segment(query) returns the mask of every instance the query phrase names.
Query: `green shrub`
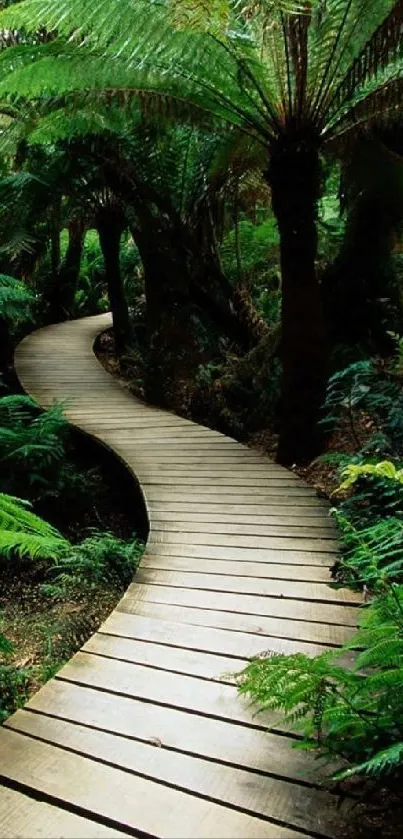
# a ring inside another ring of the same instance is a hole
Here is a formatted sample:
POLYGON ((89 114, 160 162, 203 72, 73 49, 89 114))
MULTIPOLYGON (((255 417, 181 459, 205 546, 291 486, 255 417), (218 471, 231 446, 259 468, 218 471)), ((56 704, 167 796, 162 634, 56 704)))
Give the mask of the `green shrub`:
POLYGON ((29 320, 32 312, 32 308, 34 301, 34 296, 25 283, 18 279, 4 274, 0 274, 0 317, 4 318, 10 321, 10 325, 14 328, 20 323, 29 320))
POLYGON ((302 740, 297 743, 298 747, 317 751, 334 764, 336 758, 340 767, 333 777, 345 778, 355 774, 366 774, 375 776, 384 781, 403 766, 403 704, 401 700, 403 685, 403 586, 391 585, 371 605, 362 610, 360 628, 351 641, 336 654, 328 653, 311 658, 302 654, 288 655, 275 655, 252 660, 237 678, 240 693, 248 696, 260 711, 271 709, 284 712, 286 723, 302 734, 302 740), (337 664, 338 655, 355 651, 354 665, 348 669, 337 664))
POLYGON ((333 511, 335 515, 341 531, 342 539, 342 551, 340 559, 337 564, 337 572, 338 578, 352 585, 359 584, 371 589, 379 589, 392 582, 402 580, 403 570, 403 521, 399 518, 391 517, 383 519, 367 527, 356 527, 338 511, 333 511))
POLYGON ((324 407, 325 417, 322 422, 330 428, 341 419, 347 420, 358 450, 363 455, 398 457, 403 455, 403 391, 398 378, 394 372, 393 364, 389 367, 381 361, 371 359, 356 362, 336 373, 330 378, 324 407), (373 432, 369 440, 362 440, 359 421, 363 414, 368 415, 373 423, 373 432))
POLYGON ((360 526, 369 525, 389 516, 396 516, 403 513, 403 470, 398 468, 391 461, 381 461, 377 463, 351 463, 343 468, 341 474, 342 482, 333 494, 333 497, 344 497, 339 507, 340 511, 353 523, 360 526))
POLYGON ((42 586, 42 591, 51 596, 58 596, 70 588, 94 588, 101 583, 107 584, 117 588, 124 588, 131 582, 143 551, 143 544, 136 540, 125 542, 108 533, 101 533, 95 532, 78 545, 71 546, 57 563, 53 565, 49 571, 49 575, 51 582, 42 586))
POLYGON ((95 478, 89 473, 82 473, 68 457, 70 441, 68 424, 63 413, 63 405, 55 403, 47 411, 41 412, 33 400, 24 395, 13 395, 0 398, 0 464, 3 468, 0 479, 0 491, 16 495, 24 494, 33 500, 41 512, 43 505, 46 516, 50 508, 55 514, 57 522, 60 517, 61 507, 74 509, 87 502, 95 485, 95 478))
POLYGON ((4 664, 0 663, 0 722, 2 722, 12 713, 26 702, 31 673, 28 668, 17 668, 11 664, 4 664))
POLYGON ((65 440, 68 428, 61 404, 52 405, 46 412, 39 412, 33 400, 26 396, 13 395, 0 398, 0 461, 7 470, 7 476, 3 473, 0 483, 1 488, 5 491, 18 494, 27 483, 32 487, 42 487, 53 484, 65 456, 65 440))

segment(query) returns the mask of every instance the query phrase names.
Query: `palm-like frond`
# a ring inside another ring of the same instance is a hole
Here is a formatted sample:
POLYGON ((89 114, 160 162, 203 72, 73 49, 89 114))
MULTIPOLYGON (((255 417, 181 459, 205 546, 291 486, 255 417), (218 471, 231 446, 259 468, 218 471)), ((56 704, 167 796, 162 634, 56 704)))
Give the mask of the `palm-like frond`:
POLYGON ((33 559, 40 558, 55 559, 65 554, 69 548, 69 544, 56 529, 32 512, 29 508, 29 503, 18 498, 1 493, 0 498, 0 554, 7 556, 16 554, 22 557, 27 556, 33 559))
POLYGON ((382 72, 393 73, 394 85, 387 84, 388 98, 400 96, 403 3, 399 0, 340 0, 293 2, 289 0, 214 0, 213 5, 197 0, 136 0, 113 0, 109 2, 62 0, 57 5, 43 0, 25 0, 0 14, 0 23, 5 26, 54 29, 69 42, 6 50, 0 58, 0 77, 4 72, 3 90, 31 97, 89 89, 108 92, 110 96, 157 96, 160 101, 188 102, 221 118, 242 126, 266 139, 292 119, 313 121, 324 134, 337 124, 340 131, 343 114, 366 101, 372 110, 383 109, 385 97, 372 95, 383 85, 382 72), (111 58, 107 63, 101 59, 106 54, 111 58), (128 37, 127 32, 136 32, 135 37, 128 37))

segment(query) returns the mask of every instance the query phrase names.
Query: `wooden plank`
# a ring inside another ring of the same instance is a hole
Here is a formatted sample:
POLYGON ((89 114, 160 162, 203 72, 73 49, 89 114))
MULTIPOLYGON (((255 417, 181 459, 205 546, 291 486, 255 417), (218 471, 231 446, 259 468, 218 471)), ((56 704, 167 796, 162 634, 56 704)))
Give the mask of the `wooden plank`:
POLYGON ((94 411, 85 412, 77 411, 72 408, 69 412, 69 417, 82 419, 85 423, 103 430, 132 430, 135 432, 149 431, 150 435, 155 433, 154 428, 158 431, 165 429, 169 432, 174 431, 191 430, 195 427, 194 424, 176 417, 171 418, 164 416, 160 417, 148 416, 140 417, 136 416, 132 417, 133 406, 131 412, 108 409, 108 415, 100 416, 94 411))
POLYGON ((95 655, 78 652, 58 673, 56 678, 67 681, 159 704, 192 711, 219 719, 230 720, 247 725, 265 729, 267 725, 275 725, 279 729, 284 728, 277 713, 264 714, 254 717, 245 700, 238 696, 235 687, 227 683, 155 669, 138 664, 134 665, 123 661, 104 658, 101 660, 95 655))
POLYGON ((290 642, 285 639, 270 637, 261 637, 245 632, 235 632, 203 626, 194 626, 187 624, 185 629, 182 623, 157 618, 148 618, 141 615, 122 613, 115 610, 99 629, 99 634, 109 634, 113 636, 132 638, 181 648, 212 652, 221 655, 233 657, 249 658, 261 654, 267 650, 280 653, 300 651, 312 655, 318 654, 323 651, 323 646, 304 642, 290 642))
MULTIPOLYGON (((219 464, 232 467, 236 465, 239 470, 251 464, 258 464, 262 462, 260 459, 252 455, 229 453, 222 450, 218 453, 206 451, 203 454, 196 450, 193 454, 190 450, 182 448, 182 450, 174 451, 162 448, 160 453, 154 450, 146 451, 142 445, 126 444, 124 445, 118 441, 114 441, 114 446, 124 449, 128 457, 128 461, 132 461, 137 463, 140 459, 142 464, 150 467, 159 464, 183 464, 195 466, 195 473, 198 467, 203 465, 208 466, 214 466, 219 464)), ((313 494, 314 490, 308 488, 310 493, 313 494)))
POLYGON ((141 446, 141 450, 146 457, 148 452, 154 457, 160 450, 163 455, 167 450, 167 441, 169 444, 169 451, 174 454, 176 452, 183 453, 184 449, 191 454, 210 452, 214 455, 217 454, 226 456, 230 461, 234 453, 237 459, 239 456, 239 444, 231 440, 225 441, 215 438, 211 439, 209 435, 199 438, 195 438, 192 434, 183 440, 180 438, 161 437, 155 436, 151 442, 139 440, 131 433, 126 433, 115 430, 116 431, 103 432, 105 440, 112 440, 120 445, 126 444, 132 448, 136 445, 141 446))
POLYGON ((145 484, 172 484, 177 486, 186 485, 190 485, 200 487, 243 487, 279 489, 287 495, 297 493, 295 492, 304 494, 308 491, 311 495, 314 490, 309 490, 301 484, 301 486, 296 479, 291 478, 287 480, 277 478, 273 479, 264 477, 250 478, 246 477, 234 467, 234 475, 231 477, 219 477, 217 476, 212 479, 207 477, 199 476, 196 469, 194 476, 176 476, 170 477, 169 473, 152 473, 149 469, 145 484))
POLYGON ((224 534, 191 532, 181 533, 177 532, 171 533, 164 530, 159 531, 154 526, 150 540, 150 544, 181 544, 188 542, 192 544, 222 546, 227 548, 238 547, 278 550, 295 550, 312 552, 331 553, 339 556, 339 545, 334 539, 321 539, 298 537, 247 536, 224 534))
MULTIPOLYGON (((157 522, 179 522, 233 524, 250 524, 287 527, 291 530, 306 526, 310 529, 317 528, 321 530, 331 530, 334 535, 338 533, 334 523, 326 514, 308 517, 287 515, 271 515, 268 507, 266 515, 248 512, 243 508, 243 513, 229 512, 222 512, 213 505, 203 505, 212 507, 211 512, 198 512, 198 508, 195 504, 195 510, 190 512, 171 505, 167 501, 167 506, 174 508, 166 510, 153 503, 153 520, 157 522)), ((181 505, 184 507, 192 505, 181 505)))
POLYGON ((193 521, 192 518, 183 520, 180 515, 167 521, 165 517, 153 514, 152 519, 152 531, 177 532, 220 534, 261 536, 289 536, 325 539, 334 539, 336 534, 335 528, 330 526, 313 528, 306 525, 297 525, 292 526, 281 524, 260 524, 253 522, 247 524, 236 521, 228 522, 205 522, 193 521))
POLYGON ((154 443, 163 445, 166 440, 174 441, 174 446, 182 444, 202 445, 207 442, 221 445, 224 447, 230 446, 234 451, 238 451, 240 444, 232 438, 227 437, 209 429, 204 429, 196 425, 192 425, 188 427, 183 426, 162 432, 150 427, 144 429, 136 430, 133 426, 123 427, 104 432, 106 435, 110 433, 115 437, 123 441, 133 441, 133 432, 138 440, 144 442, 147 447, 154 443))
POLYGON ((178 542, 164 545, 150 540, 147 544, 147 551, 148 555, 169 556, 181 556, 216 559, 223 559, 231 561, 246 561, 261 562, 267 564, 284 562, 288 564, 303 565, 316 565, 322 567, 330 568, 334 565, 336 557, 333 553, 310 551, 287 550, 232 547, 216 545, 197 545, 192 543, 182 544, 178 542))
POLYGON ((205 651, 198 651, 177 647, 172 647, 156 644, 151 639, 143 640, 122 638, 96 632, 82 647, 83 652, 150 667, 186 675, 191 675, 206 679, 234 683, 233 674, 240 671, 245 667, 245 659, 218 655, 205 651))
MULTIPOLYGON (((270 501, 275 500, 277 504, 287 500, 295 505, 297 498, 299 504, 302 499, 316 500, 313 490, 302 487, 289 487, 285 488, 260 486, 224 485, 222 488, 224 496, 233 496, 232 501, 240 504, 240 498, 249 496, 249 501, 256 503, 257 496, 262 496, 270 501)), ((220 484, 216 482, 204 485, 195 483, 191 485, 196 491, 192 491, 192 496, 200 497, 201 500, 214 500, 214 495, 220 495, 220 484)), ((158 488, 158 492, 161 492, 162 488, 170 492, 178 492, 187 493, 189 498, 189 490, 186 485, 176 484, 170 485, 168 480, 162 478, 158 483, 153 482, 149 483, 145 478, 142 482, 144 486, 145 490, 158 488)), ((119 451, 118 446, 115 450, 119 451)), ((133 465, 136 470, 135 462, 133 465)))
MULTIPOLYGON (((279 479, 289 480, 289 475, 281 468, 276 467, 268 461, 267 463, 254 463, 245 465, 242 470, 242 474, 248 477, 255 477, 264 476, 279 479)), ((170 463, 156 462, 151 467, 154 473, 163 474, 167 471, 171 474, 176 473, 180 475, 194 474, 194 470, 185 463, 170 463)), ((197 474, 206 477, 213 477, 217 475, 224 477, 230 477, 234 475, 233 468, 229 465, 214 465, 216 466, 200 464, 197 469, 197 474)))
POLYGON ((271 579, 256 579, 215 573, 200 572, 204 569, 183 572, 175 570, 143 568, 136 575, 136 582, 146 584, 154 584, 196 589, 200 591, 214 591, 282 598, 304 600, 315 602, 339 604, 345 603, 362 605, 364 601, 363 592, 355 592, 349 589, 334 589, 323 583, 316 583, 271 579))
POLYGON ((0 773, 7 769, 13 779, 81 808, 88 814, 95 812, 121 826, 144 832, 154 836, 188 839, 190 831, 194 839, 204 839, 209 835, 222 839, 273 837, 292 837, 295 833, 273 824, 179 791, 133 774, 31 738, 11 730, 3 730, 0 754, 0 773))
POLYGON ((135 746, 129 741, 107 732, 92 731, 82 727, 52 719, 48 719, 21 711, 14 718, 13 729, 47 740, 61 747, 71 749, 134 774, 136 780, 138 775, 168 784, 185 793, 189 792, 215 803, 227 805, 267 819, 291 823, 295 828, 319 829, 328 836, 335 836, 336 823, 340 823, 340 816, 337 812, 338 802, 337 796, 305 786, 235 768, 207 762, 203 759, 156 748, 151 745, 137 742, 135 746))
POLYGON ((162 603, 167 603, 207 610, 212 609, 244 614, 257 615, 262 617, 283 618, 294 621, 294 637, 303 636, 303 628, 299 625, 306 620, 324 624, 336 624, 355 627, 357 619, 357 607, 333 605, 295 599, 283 599, 275 597, 260 597, 255 595, 231 594, 225 592, 203 591, 153 584, 143 584, 137 582, 129 587, 125 597, 134 600, 162 603))
POLYGON ((30 701, 29 708, 44 714, 50 713, 58 718, 119 734, 136 741, 154 744, 168 749, 206 758, 210 761, 221 761, 225 764, 266 773, 270 771, 275 776, 313 783, 318 780, 318 765, 311 755, 290 748, 290 741, 288 737, 203 716, 197 716, 184 710, 170 708, 108 693, 67 682, 51 680, 30 701))
POLYGON ((252 633, 268 638, 275 637, 288 639, 293 642, 305 641, 328 646, 338 646, 348 641, 351 636, 351 627, 332 624, 322 624, 309 621, 297 622, 291 620, 238 613, 224 612, 217 609, 207 609, 179 606, 172 603, 160 602, 151 596, 151 587, 149 587, 149 600, 141 600, 128 594, 124 596, 117 607, 117 611, 126 613, 158 618, 194 625, 226 629, 241 633, 245 632, 252 633))
POLYGON ((258 581, 262 579, 316 582, 329 583, 330 579, 329 568, 309 565, 281 564, 236 560, 225 560, 200 558, 193 558, 177 556, 166 556, 147 553, 141 559, 141 570, 145 569, 201 572, 211 574, 230 574, 235 577, 246 578, 253 577, 258 581))
POLYGON ((159 486, 150 486, 146 490, 147 495, 151 501, 162 503, 168 501, 186 503, 190 501, 198 505, 208 503, 227 504, 239 506, 256 505, 256 504, 268 506, 278 509, 279 505, 285 510, 298 507, 301 511, 308 507, 312 507, 316 516, 318 509, 328 509, 327 503, 317 499, 314 495, 309 494, 296 497, 282 496, 280 501, 278 494, 259 493, 259 500, 256 499, 256 494, 253 490, 249 491, 244 491, 229 494, 226 488, 225 492, 212 491, 208 493, 200 492, 200 488, 190 494, 184 487, 179 491, 169 487, 167 492, 159 486))
POLYGON ((114 839, 119 837, 128 836, 128 834, 76 815, 66 810, 29 797, 18 791, 0 785, 0 836, 9 839, 54 839, 58 837, 62 839, 114 839))
MULTIPOLYGON (((246 481, 242 486, 273 486, 282 488, 292 486, 304 486, 296 478, 280 475, 261 468, 260 464, 256 464, 257 468, 255 473, 253 466, 239 470, 238 466, 218 466, 214 468, 203 466, 198 467, 196 476, 201 485, 212 484, 217 480, 224 485, 237 486, 239 480, 246 481)), ((147 466, 147 476, 150 483, 156 479, 167 478, 171 484, 180 481, 187 483, 195 478, 195 470, 183 463, 170 465, 157 462, 147 466)), ((165 439, 164 444, 170 443, 165 439)))
MULTIPOLYGON (((222 452, 216 454, 206 451, 203 455, 199 452, 192 453, 191 451, 182 449, 176 452, 163 450, 159 453, 154 450, 147 453, 141 444, 135 445, 123 444, 116 440, 114 443, 114 447, 124 450, 127 457, 128 462, 132 464, 137 464, 150 467, 154 464, 183 464, 195 466, 195 473, 199 465, 212 466, 219 464, 228 466, 230 461, 232 466, 236 464, 239 469, 250 465, 250 463, 262 463, 259 459, 252 456, 247 459, 246 455, 238 455, 222 452)), ((315 493, 313 489, 307 488, 307 492, 312 495, 315 493)))
POLYGON ((236 516, 238 521, 249 520, 253 517, 258 521, 262 519, 275 519, 283 523, 304 522, 308 519, 310 526, 323 521, 331 521, 328 512, 328 506, 323 504, 301 506, 299 501, 293 506, 285 505, 248 503, 239 504, 229 501, 225 502, 205 500, 201 503, 193 500, 193 492, 187 501, 163 500, 153 500, 152 505, 154 512, 194 514, 207 517, 213 521, 215 517, 228 516, 236 516))

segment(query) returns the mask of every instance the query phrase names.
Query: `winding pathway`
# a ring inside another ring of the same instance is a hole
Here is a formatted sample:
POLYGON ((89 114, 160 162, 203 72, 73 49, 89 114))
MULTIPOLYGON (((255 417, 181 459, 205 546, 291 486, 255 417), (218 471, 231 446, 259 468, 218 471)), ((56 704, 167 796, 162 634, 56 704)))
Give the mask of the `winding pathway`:
POLYGON ((316 765, 307 754, 290 749, 291 738, 276 714, 254 716, 246 702, 239 698, 230 675, 244 667, 247 658, 264 650, 318 652, 346 641, 356 621, 358 600, 354 593, 329 588, 329 570, 338 548, 325 503, 294 475, 230 438, 138 401, 100 366, 91 350, 97 334, 111 324, 108 315, 48 327, 26 338, 16 352, 16 369, 23 386, 44 408, 55 400, 67 400, 66 413, 71 422, 105 443, 122 459, 140 481, 150 520, 150 536, 140 572, 113 613, 76 656, 0 730, 0 836, 4 839, 43 837, 114 837, 123 836, 204 839, 335 837, 340 832, 341 818, 336 797, 320 789, 316 765))

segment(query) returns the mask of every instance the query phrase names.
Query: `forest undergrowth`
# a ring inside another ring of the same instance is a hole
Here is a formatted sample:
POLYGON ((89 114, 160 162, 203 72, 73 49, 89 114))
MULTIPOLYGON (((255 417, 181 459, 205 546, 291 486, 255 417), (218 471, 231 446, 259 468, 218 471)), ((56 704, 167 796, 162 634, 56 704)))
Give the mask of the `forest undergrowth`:
POLYGON ((109 615, 131 581, 142 553, 142 542, 147 536, 147 525, 143 504, 132 478, 114 456, 86 436, 69 428, 63 414, 63 406, 56 405, 46 412, 41 412, 30 398, 20 394, 10 393, 0 398, 0 460, 2 467, 0 487, 0 722, 19 707, 76 652, 109 615))

